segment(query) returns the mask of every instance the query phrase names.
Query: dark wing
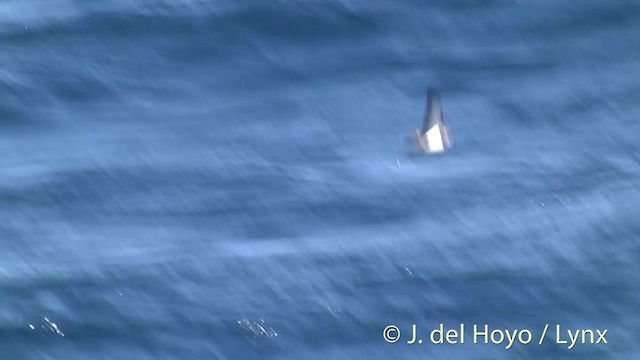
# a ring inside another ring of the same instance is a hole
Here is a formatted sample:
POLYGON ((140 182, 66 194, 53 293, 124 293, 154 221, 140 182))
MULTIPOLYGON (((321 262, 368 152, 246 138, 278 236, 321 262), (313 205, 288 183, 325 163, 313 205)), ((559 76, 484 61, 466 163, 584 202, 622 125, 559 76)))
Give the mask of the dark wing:
POLYGON ((434 126, 443 123, 443 115, 442 106, 440 100, 440 95, 438 91, 430 88, 427 92, 427 105, 426 110, 423 121, 423 127, 422 131, 425 132, 434 126))

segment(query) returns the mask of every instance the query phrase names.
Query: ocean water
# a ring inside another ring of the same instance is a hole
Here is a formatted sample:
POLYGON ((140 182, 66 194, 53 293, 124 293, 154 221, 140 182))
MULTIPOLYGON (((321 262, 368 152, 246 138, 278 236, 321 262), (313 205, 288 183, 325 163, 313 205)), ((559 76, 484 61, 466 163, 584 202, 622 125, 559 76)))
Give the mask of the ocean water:
POLYGON ((183 359, 640 359, 640 82, 640 3, 633 1, 372 1, 4 0, 0 7, 0 359, 183 359), (455 138, 455 148, 442 156, 418 158, 407 155, 406 139, 421 122, 428 86, 441 90, 445 119, 455 138), (424 334, 442 323, 448 330, 466 326, 465 344, 451 344, 408 344, 413 323, 424 334), (473 324, 494 329, 531 331, 531 344, 473 344, 473 324), (555 326, 565 330, 608 330, 605 343, 558 344, 555 326), (391 324, 400 328, 400 340, 392 344, 383 339, 383 329, 391 324), (546 324, 550 327, 542 346, 537 343, 546 324))

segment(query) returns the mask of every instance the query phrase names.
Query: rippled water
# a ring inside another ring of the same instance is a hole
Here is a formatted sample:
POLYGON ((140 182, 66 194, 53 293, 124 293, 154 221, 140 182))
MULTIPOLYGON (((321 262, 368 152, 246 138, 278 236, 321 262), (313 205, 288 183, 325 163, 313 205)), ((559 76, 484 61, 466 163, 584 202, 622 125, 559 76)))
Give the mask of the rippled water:
POLYGON ((327 1, 123 1, 6 0, 0 6, 0 355, 2 359, 457 359, 634 359, 640 357, 639 219, 640 195, 639 97, 640 55, 640 3, 629 1, 327 1), (531 345, 490 345, 467 343, 463 345, 406 345, 411 324, 433 329, 443 322, 448 328, 488 324, 491 328, 530 329, 535 339, 531 345), (446 120, 455 137, 456 149, 444 156, 421 159, 406 156, 405 139, 419 125, 428 86, 441 88, 446 120), (540 347, 536 338, 547 323, 574 329, 608 329, 608 344, 578 345, 571 350, 549 339, 540 347), (390 323, 402 328, 402 340, 392 345, 383 341, 382 330, 390 323))

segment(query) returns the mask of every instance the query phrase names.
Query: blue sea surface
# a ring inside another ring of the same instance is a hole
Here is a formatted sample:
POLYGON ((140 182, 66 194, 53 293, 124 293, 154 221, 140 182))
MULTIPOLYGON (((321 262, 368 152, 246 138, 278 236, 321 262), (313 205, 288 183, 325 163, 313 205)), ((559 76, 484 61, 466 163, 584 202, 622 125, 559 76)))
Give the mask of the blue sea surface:
POLYGON ((4 0, 0 5, 0 359, 121 360, 186 359, 640 359, 640 2, 582 0, 501 1, 293 0, 254 1, 196 0, 4 0), (441 156, 409 157, 406 139, 421 124, 427 87, 440 89, 446 122, 454 136, 455 148, 441 156), (531 344, 473 344, 473 324, 494 329, 531 331, 531 344), (563 330, 607 329, 606 344, 557 344, 556 324, 563 330), (443 323, 446 330, 466 326, 465 344, 433 345, 427 333, 443 323), (400 328, 400 340, 392 344, 383 339, 383 329, 391 324, 400 328), (407 345, 414 323, 426 342, 407 345), (537 343, 546 324, 550 327, 542 346, 537 343))

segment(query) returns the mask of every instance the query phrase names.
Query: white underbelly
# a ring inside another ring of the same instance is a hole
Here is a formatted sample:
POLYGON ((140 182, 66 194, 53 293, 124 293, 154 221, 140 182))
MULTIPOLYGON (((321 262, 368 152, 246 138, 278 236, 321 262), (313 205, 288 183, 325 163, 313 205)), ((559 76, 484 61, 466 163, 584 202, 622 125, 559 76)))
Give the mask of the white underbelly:
POLYGON ((440 152, 444 151, 444 142, 442 137, 442 133, 439 125, 435 125, 430 129, 426 132, 426 136, 429 150, 435 152, 440 152))

